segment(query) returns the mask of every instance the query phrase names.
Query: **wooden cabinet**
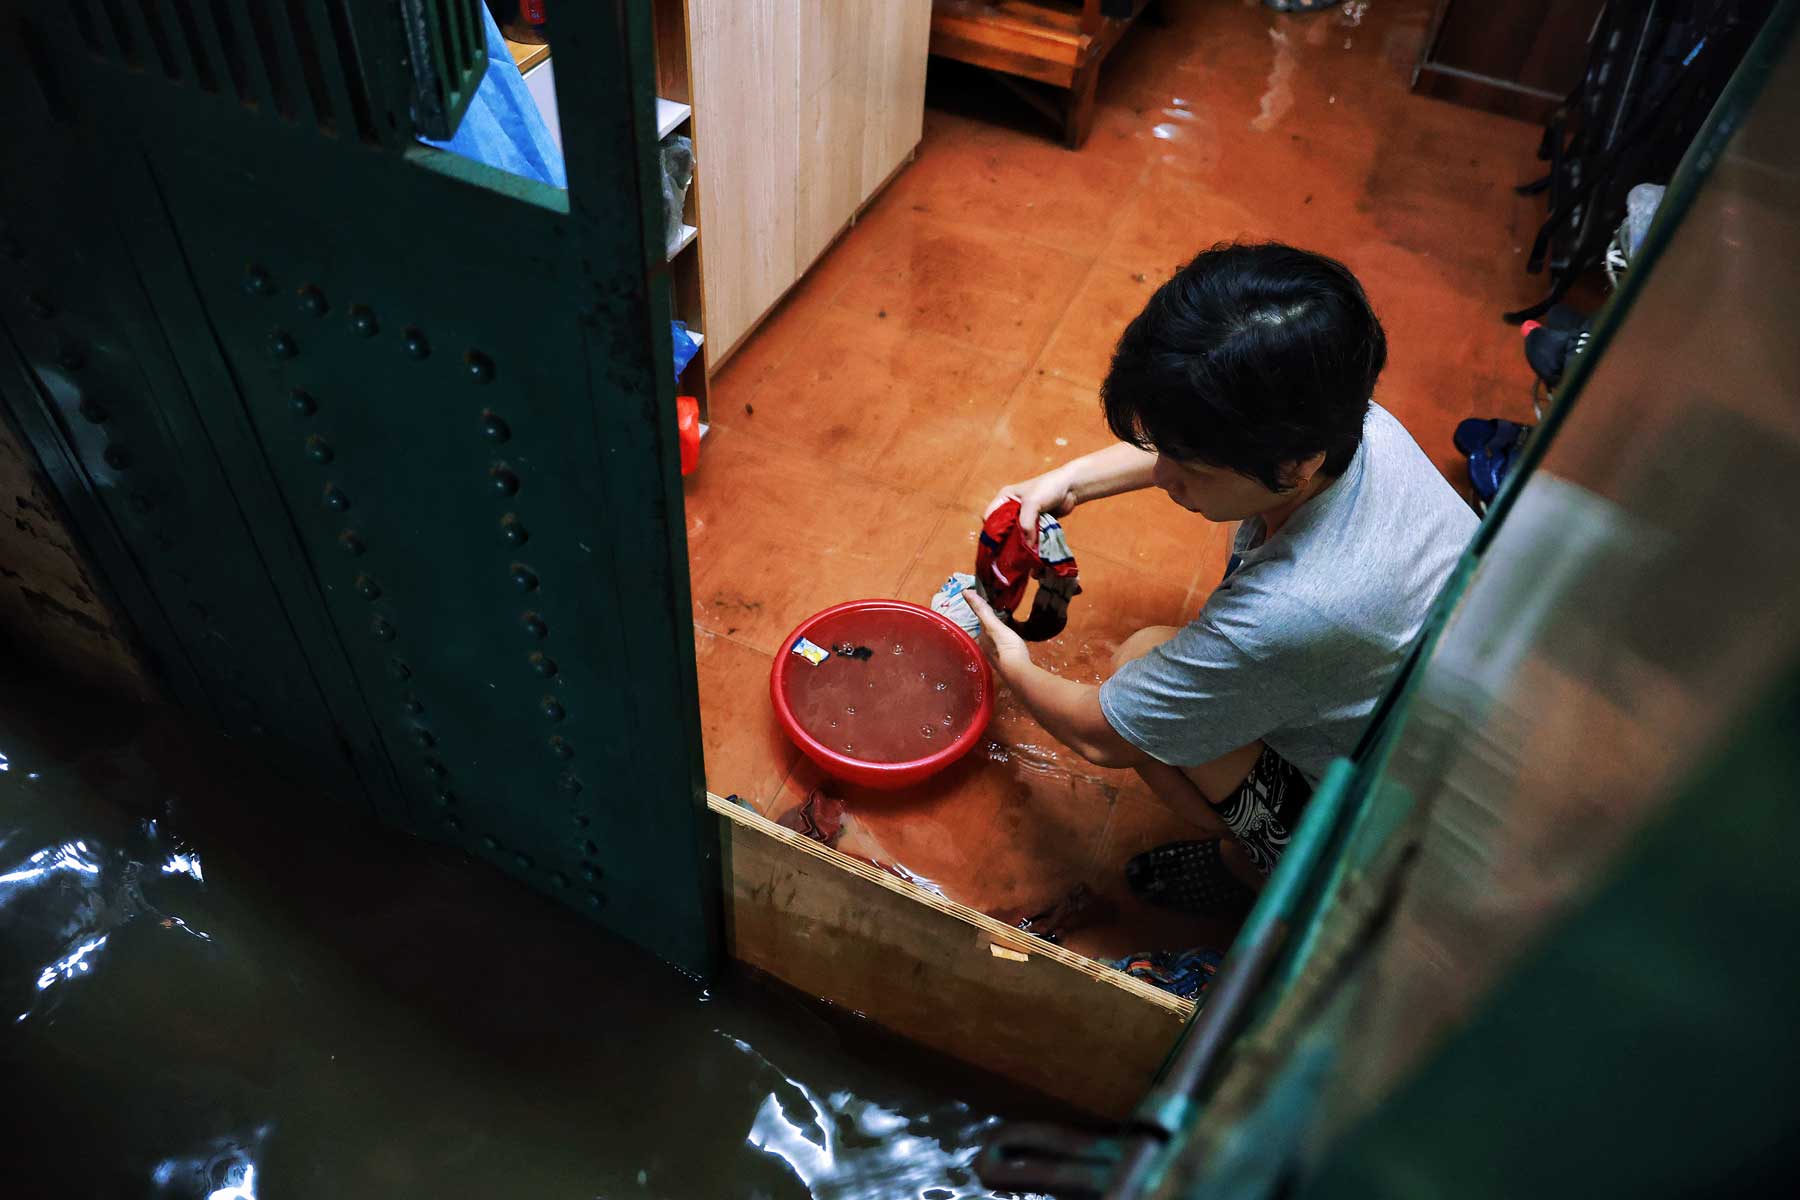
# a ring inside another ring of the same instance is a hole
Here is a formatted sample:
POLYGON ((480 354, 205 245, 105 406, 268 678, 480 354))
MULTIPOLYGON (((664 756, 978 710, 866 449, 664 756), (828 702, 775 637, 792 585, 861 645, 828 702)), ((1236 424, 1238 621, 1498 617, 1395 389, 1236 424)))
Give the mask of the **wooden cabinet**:
POLYGON ((1518 0, 1502 6, 1465 0, 1439 0, 1423 55, 1415 72, 1413 90, 1455 103, 1537 122, 1543 121, 1580 79, 1588 51, 1588 41, 1604 0, 1518 0))
POLYGON ((702 198, 704 285, 710 366, 723 361, 911 154, 921 136, 930 0, 687 0, 697 151, 705 183, 702 198))

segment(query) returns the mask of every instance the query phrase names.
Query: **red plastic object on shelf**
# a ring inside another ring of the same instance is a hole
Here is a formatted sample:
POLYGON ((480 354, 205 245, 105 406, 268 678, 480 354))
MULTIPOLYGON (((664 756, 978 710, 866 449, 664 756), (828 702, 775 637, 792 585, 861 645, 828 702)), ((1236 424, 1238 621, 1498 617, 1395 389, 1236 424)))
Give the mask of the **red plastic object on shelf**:
POLYGON ((698 400, 690 396, 679 396, 677 400, 677 422, 680 454, 681 474, 685 476, 692 474, 698 465, 701 439, 698 400))
POLYGON ((991 667, 975 641, 953 621, 923 606, 893 599, 868 599, 836 605, 810 617, 791 632, 776 653, 770 676, 771 701, 783 731, 811 760, 836 779, 880 790, 900 789, 921 782, 962 758, 979 743, 991 718, 995 699, 991 667), (907 638, 929 639, 952 651, 954 659, 979 677, 980 699, 967 724, 948 742, 928 756, 908 761, 878 762, 858 758, 823 745, 801 726, 789 701, 788 691, 795 672, 819 669, 792 649, 802 637, 824 646, 845 640, 857 641, 856 624, 863 619, 883 629, 905 628, 907 638), (814 634, 822 629, 831 630, 823 643, 814 634))

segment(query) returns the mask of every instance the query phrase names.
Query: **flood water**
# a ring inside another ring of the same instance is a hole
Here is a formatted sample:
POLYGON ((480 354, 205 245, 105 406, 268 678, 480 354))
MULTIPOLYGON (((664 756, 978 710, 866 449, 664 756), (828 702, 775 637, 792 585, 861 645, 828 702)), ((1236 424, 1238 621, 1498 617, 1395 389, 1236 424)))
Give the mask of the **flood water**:
POLYGON ((865 762, 892 763, 915 761, 930 756, 965 732, 979 707, 983 692, 974 643, 953 643, 929 616, 898 611, 848 612, 818 623, 809 638, 833 654, 814 666, 800 660, 788 669, 788 700, 801 727, 824 746, 865 762))
POLYGON ((459 855, 359 823, 304 787, 271 778, 248 748, 191 731, 175 716, 117 713, 0 678, 0 1068, 5 1074, 6 1196, 271 1200, 282 1197, 880 1198, 986 1197, 968 1169, 982 1136, 999 1116, 1045 1117, 1045 1106, 782 990, 739 976, 708 992, 655 960, 459 855))

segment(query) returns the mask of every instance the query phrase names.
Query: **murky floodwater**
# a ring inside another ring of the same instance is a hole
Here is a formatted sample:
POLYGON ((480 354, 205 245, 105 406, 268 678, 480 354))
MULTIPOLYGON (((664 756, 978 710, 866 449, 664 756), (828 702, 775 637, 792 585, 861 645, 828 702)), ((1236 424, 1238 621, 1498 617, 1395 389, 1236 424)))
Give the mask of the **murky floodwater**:
POLYGON ((6 1078, 7 1196, 202 1197, 206 1200, 381 1197, 954 1198, 985 1195, 968 1168, 995 1114, 1038 1115, 1000 1088, 775 989, 737 978, 710 994, 643 954, 458 856, 373 829, 351 829, 305 789, 270 779, 243 748, 215 743, 161 717, 133 728, 84 704, 55 702, 0 679, 0 1067, 6 1078))

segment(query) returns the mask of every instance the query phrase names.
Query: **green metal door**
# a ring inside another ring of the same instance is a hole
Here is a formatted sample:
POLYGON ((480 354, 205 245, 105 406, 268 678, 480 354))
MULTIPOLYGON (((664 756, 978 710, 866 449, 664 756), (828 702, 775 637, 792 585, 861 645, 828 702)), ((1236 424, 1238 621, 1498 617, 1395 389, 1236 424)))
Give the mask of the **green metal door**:
POLYGON ((555 51, 570 187, 566 193, 416 144, 415 130, 442 134, 467 102, 482 68, 477 0, 370 5, 308 0, 241 5, 128 0, 51 6, 8 20, 1 49, 9 113, 29 115, 1 153, 0 216, 6 223, 6 404, 53 474, 95 556, 184 699, 209 705, 233 732, 260 735, 367 796, 385 820, 462 846, 699 974, 711 970, 716 946, 717 832, 705 811, 667 335, 669 303, 653 181, 652 60, 648 15, 610 6, 559 9, 555 51))

